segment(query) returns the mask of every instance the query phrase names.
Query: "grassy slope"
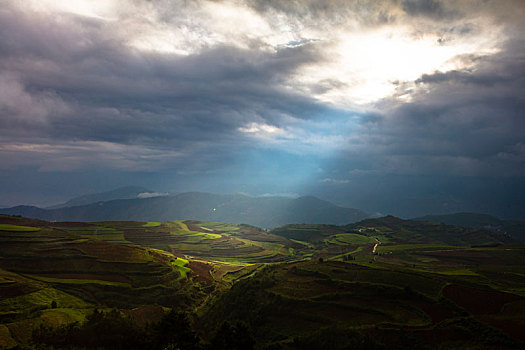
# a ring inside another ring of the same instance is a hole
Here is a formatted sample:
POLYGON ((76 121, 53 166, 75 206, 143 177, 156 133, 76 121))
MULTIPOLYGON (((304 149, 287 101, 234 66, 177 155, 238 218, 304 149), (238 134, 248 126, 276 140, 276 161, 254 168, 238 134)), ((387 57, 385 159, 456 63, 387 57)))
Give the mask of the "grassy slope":
MULTIPOLYGON (((434 273, 428 269, 418 269, 379 258, 369 266, 354 262, 347 263, 310 261, 268 268, 251 279, 236 284, 231 291, 219 298, 204 311, 201 318, 208 320, 210 326, 226 317, 230 322, 239 319, 249 324, 259 342, 269 344, 284 344, 295 349, 293 340, 307 337, 320 328, 349 328, 365 334, 371 334, 376 339, 386 344, 391 344, 393 332, 399 336, 401 330, 409 336, 410 342, 399 338, 399 348, 426 342, 430 338, 437 344, 446 348, 469 344, 517 344, 515 338, 525 340, 516 330, 525 325, 525 321, 521 315, 509 311, 515 308, 522 308, 525 301, 522 282, 507 278, 506 283, 517 287, 511 295, 504 284, 494 284, 488 288, 489 278, 482 273, 482 265, 467 271, 478 273, 434 273), (495 308, 485 308, 490 304, 496 304, 495 308)), ((505 264, 495 268, 500 274, 505 274, 505 264)))
MULTIPOLYGON (((189 270, 182 261, 171 254, 131 245, 127 242, 120 244, 103 240, 108 235, 93 235, 92 231, 120 234, 113 228, 98 224, 94 225, 49 223, 47 227, 41 222, 37 222, 39 231, 17 229, 20 225, 11 230, 0 230, 0 316, 2 327, 0 343, 7 344, 13 342, 26 343, 29 339, 32 329, 43 322, 53 324, 67 323, 80 320, 95 307, 107 307, 132 308, 149 304, 160 304, 166 306, 185 305, 190 308, 198 303, 203 294, 193 287, 187 276, 189 270), (52 302, 56 303, 57 309, 52 308, 52 302), (170 260, 178 261, 171 264, 170 260)), ((13 223, 2 225, 8 229, 13 223)), ((19 219, 27 224, 27 219, 19 219)))
POLYGON ((483 231, 463 229, 437 224, 415 223, 390 217, 366 221, 350 226, 316 225, 293 225, 280 228, 269 233, 248 225, 234 225, 211 222, 179 221, 160 223, 129 222, 73 223, 49 223, 21 218, 0 217, 0 224, 35 227, 40 231, 0 231, 0 306, 0 345, 27 342, 30 330, 42 322, 53 324, 81 321, 94 306, 111 306, 126 309, 151 304, 198 310, 204 331, 211 335, 224 319, 243 320, 250 325, 259 344, 285 344, 289 349, 302 348, 301 341, 320 336, 316 331, 325 328, 350 329, 383 342, 397 339, 392 348, 409 346, 398 334, 405 334, 417 344, 431 340, 448 348, 462 344, 510 344, 521 336, 517 329, 525 325, 520 309, 525 311, 525 295, 524 246, 516 245, 471 248, 472 245, 500 243, 499 238, 483 231), (58 309, 51 309, 51 301, 57 301, 58 309), (487 312, 484 305, 497 305, 487 312), (371 253, 377 243, 377 254, 371 253))
POLYGON ((25 226, 6 224, 0 224, 0 231, 17 232, 33 232, 41 230, 39 229, 41 228, 35 227, 25 226))

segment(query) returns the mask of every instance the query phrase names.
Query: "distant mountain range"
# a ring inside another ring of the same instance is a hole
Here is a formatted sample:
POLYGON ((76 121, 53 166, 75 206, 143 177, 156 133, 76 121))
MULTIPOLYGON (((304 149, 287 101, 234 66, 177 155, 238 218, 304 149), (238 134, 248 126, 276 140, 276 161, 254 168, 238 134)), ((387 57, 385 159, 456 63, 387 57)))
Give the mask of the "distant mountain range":
POLYGON ((512 238, 525 243, 525 222, 521 221, 507 220, 503 220, 487 214, 471 213, 465 212, 464 213, 460 213, 441 215, 429 215, 412 219, 419 221, 423 221, 440 222, 445 224, 469 228, 481 228, 503 233, 504 232, 508 233, 512 238))
POLYGON ((97 202, 101 202, 119 199, 130 199, 139 198, 139 196, 144 195, 150 194, 155 192, 139 186, 124 186, 110 191, 99 193, 83 195, 83 196, 76 197, 64 203, 48 207, 45 209, 52 209, 75 206, 85 205, 97 202))
MULTIPOLYGON (((280 197, 254 197, 238 194, 223 195, 197 192, 185 193, 169 196, 165 193, 158 193, 139 186, 128 186, 105 192, 85 195, 73 198, 64 203, 50 207, 20 206, 0 209, 0 214, 17 215, 50 221, 167 221, 181 219, 204 221, 216 221, 236 224, 243 223, 265 228, 271 228, 291 224, 325 224, 344 225, 356 222, 373 216, 358 209, 342 207, 315 197, 308 196, 296 198, 280 197)), ((457 213, 444 215, 429 215, 412 219, 418 221, 428 221, 469 228, 480 228, 502 233, 507 233, 516 240, 525 242, 525 222, 504 220, 486 214, 472 213, 457 213)))
MULTIPOLYGON (((52 221, 167 221, 179 219, 226 222, 236 224, 243 223, 265 228, 270 228, 293 223, 315 224, 320 223, 341 225, 355 222, 370 216, 366 213, 357 209, 340 207, 329 202, 313 197, 300 197, 295 199, 282 197, 251 197, 239 194, 231 195, 222 195, 206 193, 191 192, 170 196, 160 196, 148 198, 119 199, 104 201, 99 198, 107 198, 108 193, 85 196, 69 201, 62 207, 45 209, 32 206, 22 206, 0 209, 0 213, 52 221), (95 199, 93 203, 71 206, 71 203, 77 203, 95 199)), ((132 188, 129 193, 136 193, 137 189, 132 188)))

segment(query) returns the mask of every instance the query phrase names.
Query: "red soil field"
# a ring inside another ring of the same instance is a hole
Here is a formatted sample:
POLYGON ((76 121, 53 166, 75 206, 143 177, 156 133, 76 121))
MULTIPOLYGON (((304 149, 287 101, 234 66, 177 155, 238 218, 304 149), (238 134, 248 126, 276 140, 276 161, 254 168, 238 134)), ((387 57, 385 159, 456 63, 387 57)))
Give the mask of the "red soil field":
POLYGON ((196 283, 197 282, 203 283, 209 286, 213 283, 213 279, 210 273, 211 265, 200 261, 190 260, 187 266, 189 268, 192 270, 191 275, 196 283))
POLYGON ((139 325, 145 325, 148 323, 157 322, 161 320, 165 313, 163 307, 156 305, 145 305, 138 308, 131 310, 123 310, 123 314, 124 313, 129 316, 139 325))
POLYGON ((444 306, 423 301, 414 301, 410 303, 410 304, 415 306, 422 310, 429 315, 431 319, 433 324, 438 323, 444 320, 449 318, 454 317, 454 313, 449 309, 444 306))
POLYGON ((210 273, 215 280, 219 281, 229 272, 234 272, 242 269, 244 267, 240 266, 232 265, 223 264, 225 265, 220 265, 216 264, 214 268, 212 269, 210 273))
POLYGON ((120 275, 100 274, 72 274, 62 273, 60 274, 39 274, 39 276, 51 278, 65 279, 94 280, 123 283, 127 283, 131 284, 133 282, 125 276, 120 275))
POLYGON ((462 261, 467 261, 481 265, 486 265, 490 264, 495 265, 505 265, 505 261, 501 259, 486 252, 471 250, 455 249, 453 250, 442 250, 423 252, 417 252, 418 254, 423 255, 429 256, 440 259, 440 263, 447 261, 447 259, 453 262, 462 261))
POLYGON ((75 244, 74 247, 80 250, 86 255, 95 257, 103 260, 119 262, 140 262, 148 260, 144 255, 143 251, 137 248, 121 245, 103 241, 90 241, 90 242, 75 244))
POLYGON ((525 342, 525 331, 524 333, 525 325, 525 321, 521 319, 515 320, 517 319, 501 319, 488 316, 483 316, 478 319, 484 322, 495 328, 499 329, 508 335, 512 337, 520 340, 525 342))
POLYGON ((517 295, 495 291, 486 291, 458 285, 449 285, 443 289, 443 295, 472 314, 476 315, 487 314, 495 314, 499 313, 504 305, 510 302, 522 300, 523 298, 517 295))

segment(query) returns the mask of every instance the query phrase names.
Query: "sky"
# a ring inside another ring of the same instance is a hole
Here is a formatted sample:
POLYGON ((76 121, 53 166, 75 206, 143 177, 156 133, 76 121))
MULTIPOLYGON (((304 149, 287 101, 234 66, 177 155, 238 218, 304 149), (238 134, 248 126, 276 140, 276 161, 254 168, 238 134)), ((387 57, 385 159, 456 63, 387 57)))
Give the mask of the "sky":
POLYGON ((23 204, 52 205, 78 195, 109 190, 124 185, 142 185, 154 191, 174 193, 190 191, 292 196, 311 195, 370 212, 412 217, 425 214, 464 211, 484 212, 507 218, 525 218, 525 2, 518 0, 361 0, 351 1, 283 0, 195 1, 173 0, 0 0, 0 206, 23 204))

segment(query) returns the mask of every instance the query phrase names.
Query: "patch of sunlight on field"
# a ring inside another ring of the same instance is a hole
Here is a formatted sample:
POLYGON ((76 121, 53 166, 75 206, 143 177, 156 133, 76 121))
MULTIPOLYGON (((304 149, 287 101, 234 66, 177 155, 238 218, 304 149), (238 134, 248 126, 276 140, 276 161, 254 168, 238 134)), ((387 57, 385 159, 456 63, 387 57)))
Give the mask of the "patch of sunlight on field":
POLYGON ((206 239, 217 239, 223 237, 219 234, 211 233, 207 233, 195 231, 189 231, 188 234, 183 235, 183 237, 200 237, 206 239))
POLYGON ((189 261, 185 259, 178 257, 170 261, 170 264, 178 271, 180 275, 178 279, 176 280, 179 280, 187 278, 187 274, 192 271, 191 270, 191 269, 186 267, 187 264, 188 266, 189 261))
POLYGON ((142 225, 142 227, 157 227, 161 225, 161 222, 147 222, 147 223, 142 225))
POLYGON ((0 231, 5 231, 24 232, 31 232, 40 231, 40 228, 36 227, 24 226, 15 225, 7 224, 0 224, 0 231))
POLYGON ((223 232, 238 231, 239 227, 237 226, 225 223, 215 222, 203 222, 198 224, 198 226, 204 229, 209 230, 221 231, 223 232))
POLYGON ((170 231, 170 233, 177 233, 184 232, 188 232, 190 231, 185 223, 181 220, 178 220, 174 221, 166 222, 165 225, 170 231))
POLYGON ((309 243, 307 242, 302 241, 293 239, 291 239, 289 240, 299 244, 306 246, 309 246, 309 243))
MULTIPOLYGON (((192 238, 200 237, 206 239, 217 239, 222 237, 220 234, 210 233, 190 230, 186 224, 182 220, 178 220, 167 223, 167 225, 171 235, 176 235, 185 238, 185 237, 192 238)), ((207 231, 212 231, 211 229, 203 228, 207 231)), ((202 228, 200 225, 194 224, 202 228)))
POLYGON ((179 266, 186 266, 189 262, 188 260, 183 258, 178 257, 172 261, 171 262, 172 265, 179 266))

